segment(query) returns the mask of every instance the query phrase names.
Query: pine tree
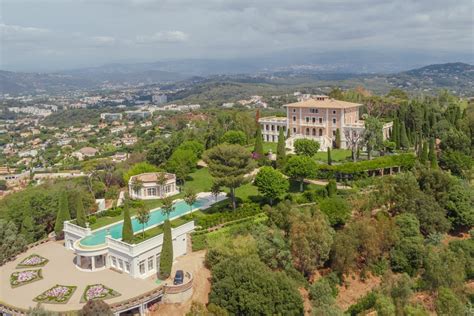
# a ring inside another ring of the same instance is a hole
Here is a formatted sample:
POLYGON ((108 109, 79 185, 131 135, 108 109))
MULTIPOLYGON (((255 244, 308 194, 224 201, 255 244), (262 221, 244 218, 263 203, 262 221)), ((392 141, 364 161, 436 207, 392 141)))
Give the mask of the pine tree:
POLYGON ((258 125, 256 133, 255 145, 254 150, 254 157, 258 160, 259 160, 264 158, 263 143, 262 134, 260 125, 258 125))
POLYGON ((279 132, 277 148, 276 159, 276 167, 279 169, 283 169, 285 165, 286 159, 286 146, 285 137, 284 133, 283 128, 280 128, 280 132, 279 132))
POLYGON ((407 133, 405 126, 405 123, 402 121, 400 125, 400 148, 407 149, 411 146, 410 145, 408 138, 407 133))
POLYGON ((436 169, 438 168, 438 164, 435 149, 434 140, 435 139, 431 138, 429 144, 429 153, 428 155, 430 163, 431 168, 436 169))
POLYGON ((133 231, 129 208, 128 204, 125 204, 124 209, 124 220, 122 230, 122 241, 127 242, 131 242, 133 238, 133 231))
POLYGON ((164 280, 170 276, 172 268, 173 258, 173 247, 172 240, 171 225, 168 219, 164 221, 163 230, 163 243, 161 252, 160 257, 159 278, 164 280))
POLYGON ((336 130, 335 147, 338 149, 342 148, 341 147, 341 135, 340 130, 338 127, 336 130))
POLYGON ((329 146, 327 149, 327 155, 328 165, 332 165, 331 149, 329 146))
POLYGON ((426 141, 424 141, 422 147, 422 152, 420 156, 420 161, 422 164, 426 164, 429 158, 428 155, 428 145, 426 141))
POLYGON ((62 239, 63 235, 64 221, 67 221, 71 219, 69 209, 67 192, 63 190, 60 194, 59 199, 58 211, 55 224, 54 230, 56 235, 58 239, 62 239))
POLYGON ((86 214, 85 214, 83 202, 81 197, 80 194, 76 193, 74 196, 74 202, 76 213, 76 221, 77 225, 82 227, 86 227, 86 214))

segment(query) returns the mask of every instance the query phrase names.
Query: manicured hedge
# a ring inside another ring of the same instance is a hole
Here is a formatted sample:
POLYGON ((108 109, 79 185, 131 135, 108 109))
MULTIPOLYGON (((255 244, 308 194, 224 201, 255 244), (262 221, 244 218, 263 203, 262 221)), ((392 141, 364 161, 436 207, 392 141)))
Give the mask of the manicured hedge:
POLYGON ((261 213, 262 211, 259 205, 254 203, 243 204, 243 205, 234 211, 226 211, 218 213, 207 214, 199 216, 194 217, 196 225, 201 227, 202 229, 206 229, 224 223, 241 219, 245 218, 261 213))
POLYGON ((349 176, 349 178, 366 175, 370 171, 394 167, 400 167, 404 170, 410 169, 414 166, 416 159, 414 155, 406 153, 397 155, 384 156, 370 160, 352 162, 336 165, 319 165, 319 175, 325 178, 329 178, 333 177, 340 178, 349 176))

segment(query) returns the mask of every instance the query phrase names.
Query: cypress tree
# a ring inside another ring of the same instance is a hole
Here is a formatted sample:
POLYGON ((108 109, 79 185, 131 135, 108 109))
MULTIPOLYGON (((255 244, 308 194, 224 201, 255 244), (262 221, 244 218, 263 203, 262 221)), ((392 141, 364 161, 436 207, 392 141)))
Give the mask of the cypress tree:
POLYGON ((21 229, 20 231, 27 241, 29 243, 33 242, 35 238, 35 231, 33 221, 31 214, 31 211, 28 209, 27 213, 23 215, 23 220, 21 225, 21 229))
POLYGON ((420 155, 420 161, 422 164, 426 164, 428 160, 428 145, 426 141, 423 142, 421 157, 420 155))
POLYGON ((173 260, 173 249, 172 240, 171 225, 168 219, 164 221, 163 234, 163 243, 161 252, 160 257, 159 278, 163 280, 169 277, 171 273, 173 260))
POLYGON ((74 200, 76 213, 76 224, 82 227, 86 227, 86 214, 85 214, 83 202, 81 197, 80 194, 76 193, 74 196, 74 200))
POLYGON ((127 242, 131 242, 133 238, 133 231, 129 208, 128 204, 125 204, 124 209, 124 220, 122 230, 122 241, 127 242))
POLYGON ((328 165, 332 165, 331 149, 329 146, 327 150, 327 155, 328 165))
POLYGON ((429 144, 429 153, 428 155, 430 163, 431 168, 436 169, 438 168, 438 164, 436 155, 434 143, 434 139, 432 138, 431 137, 429 144))
POLYGON ((278 138, 276 161, 276 165, 278 169, 283 169, 285 165, 286 159, 286 145, 284 132, 282 127, 280 130, 278 138))
POLYGON ((340 130, 338 127, 336 130, 335 147, 338 149, 342 148, 341 147, 341 135, 340 130))
POLYGON ((337 193, 337 185, 335 180, 333 179, 331 179, 326 186, 326 190, 329 197, 332 197, 336 195, 337 193))
POLYGON ((402 121, 400 125, 400 148, 407 149, 411 146, 410 145, 407 134, 405 126, 405 123, 402 121))
POLYGON ((59 202, 57 215, 54 230, 56 235, 58 239, 62 239, 63 235, 64 221, 67 221, 71 219, 69 209, 67 193, 66 191, 62 191, 60 194, 59 198, 59 202))
POLYGON ((399 119, 397 118, 394 119, 392 130, 393 130, 392 135, 392 141, 395 142, 396 146, 396 150, 400 148, 400 137, 399 139, 400 130, 399 119))
POLYGON ((255 145, 254 150, 254 155, 257 160, 259 160, 263 158, 264 157, 263 146, 262 134, 260 125, 258 125, 256 133, 255 145))

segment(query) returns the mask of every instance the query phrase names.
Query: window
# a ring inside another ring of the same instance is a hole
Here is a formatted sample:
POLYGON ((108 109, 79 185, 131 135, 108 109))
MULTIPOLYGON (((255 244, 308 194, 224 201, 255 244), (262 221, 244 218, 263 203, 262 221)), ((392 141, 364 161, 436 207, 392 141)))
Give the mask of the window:
POLYGON ((309 123, 310 120, 309 117, 307 117, 305 118, 307 123, 309 123))
POLYGON ((144 261, 140 261, 139 264, 139 270, 140 274, 145 274, 145 261, 143 260, 144 261))
POLYGON ((113 267, 117 267, 117 261, 116 257, 113 256, 111 257, 112 261, 112 265, 113 267))
POLYGON ((155 196, 157 195, 157 191, 156 188, 147 188, 147 195, 150 196, 155 196))
POLYGON ((269 129, 269 125, 267 124, 265 125, 267 132, 269 129))
POLYGON ((296 120, 296 116, 293 116, 293 120, 295 123, 296 120))
POLYGON ((333 136, 336 136, 336 131, 334 129, 332 132, 333 136))
POLYGON ((306 128, 306 135, 309 135, 310 133, 309 128, 306 128))
POLYGON ((321 129, 319 129, 319 136, 322 136, 323 134, 323 130, 321 129))
POLYGON ((279 133, 280 127, 280 126, 277 126, 277 130, 279 133))
POLYGON ((275 130, 275 126, 273 125, 271 125, 271 130, 274 131, 275 130))
POLYGON ((323 120, 320 116, 319 121, 319 123, 322 124, 323 120))
POLYGON ((293 133, 296 133, 296 128, 293 128, 293 133))
POLYGON ((293 109, 293 113, 296 113, 296 109, 293 109))
POLYGON ((313 116, 312 121, 313 124, 316 123, 316 118, 314 117, 313 116))
POLYGON ((150 271, 154 269, 153 262, 153 257, 149 257, 148 260, 148 271, 150 271))
POLYGON ((336 118, 333 118, 333 124, 336 124, 336 120, 337 122, 336 118))
POLYGON ((316 130, 314 127, 312 130, 312 135, 315 136, 316 136, 316 130))
POLYGON ((123 270, 124 268, 123 264, 123 260, 122 259, 118 259, 119 267, 120 270, 123 270))
POLYGON ((335 114, 336 114, 336 110, 333 110, 332 113, 335 114))
POLYGON ((125 262, 125 270, 126 272, 130 272, 130 263, 129 262, 125 262))

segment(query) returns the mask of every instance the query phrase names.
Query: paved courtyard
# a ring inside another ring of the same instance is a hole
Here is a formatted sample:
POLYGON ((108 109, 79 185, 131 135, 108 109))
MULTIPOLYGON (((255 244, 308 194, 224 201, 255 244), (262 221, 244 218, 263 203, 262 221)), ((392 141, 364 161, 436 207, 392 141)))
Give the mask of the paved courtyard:
POLYGON ((154 289, 157 285, 151 280, 134 279, 124 274, 107 269, 96 272, 83 272, 78 270, 73 263, 74 255, 72 251, 66 249, 61 242, 49 242, 30 249, 25 253, 21 254, 16 260, 9 262, 0 268, 0 301, 18 307, 25 308, 34 307, 37 303, 32 300, 46 290, 57 284, 64 285, 77 286, 77 289, 67 304, 42 304, 46 309, 54 311, 61 311, 76 310, 80 309, 84 305, 80 301, 82 295, 87 285, 100 283, 120 293, 121 296, 105 300, 108 303, 118 302, 133 297, 150 290, 154 289), (15 268, 20 261, 32 254, 37 254, 50 260, 42 269, 43 279, 38 281, 15 288, 11 288, 10 283, 10 275, 15 271, 27 270, 15 268))

